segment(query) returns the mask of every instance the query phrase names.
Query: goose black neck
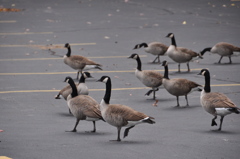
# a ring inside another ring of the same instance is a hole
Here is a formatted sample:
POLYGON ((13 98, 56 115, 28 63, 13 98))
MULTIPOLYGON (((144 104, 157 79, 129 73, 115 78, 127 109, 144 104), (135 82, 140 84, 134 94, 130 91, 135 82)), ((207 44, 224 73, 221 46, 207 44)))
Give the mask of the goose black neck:
POLYGON ((68 83, 69 83, 72 89, 72 92, 71 95, 73 99, 74 97, 78 96, 78 94, 76 86, 73 80, 71 79, 69 79, 68 83))
POLYGON ((211 47, 207 48, 206 48, 199 53, 202 55, 206 52, 209 51, 210 52, 211 51, 211 47))
POLYGON ((143 71, 141 69, 142 66, 141 61, 139 57, 139 55, 136 59, 137 63, 137 68, 139 71, 143 71))
POLYGON ((168 65, 165 65, 164 68, 165 69, 164 73, 164 77, 165 79, 169 79, 168 72, 168 65))
POLYGON ((143 44, 140 44, 140 48, 143 47, 145 48, 149 46, 145 43, 141 43, 143 44))
POLYGON ((80 78, 79 83, 85 83, 85 78, 83 74, 82 74, 80 78))
POLYGON ((177 47, 174 35, 171 39, 172 45, 175 45, 173 46, 177 47))
POLYGON ((204 88, 205 92, 209 93, 210 91, 211 93, 210 80, 210 73, 209 72, 205 74, 205 84, 204 88))
POLYGON ((110 103, 111 91, 111 79, 109 78, 106 84, 106 90, 104 98, 103 98, 106 104, 109 104, 110 103))
POLYGON ((72 56, 71 55, 71 50, 70 46, 66 49, 68 49, 68 51, 66 55, 68 57, 72 56))

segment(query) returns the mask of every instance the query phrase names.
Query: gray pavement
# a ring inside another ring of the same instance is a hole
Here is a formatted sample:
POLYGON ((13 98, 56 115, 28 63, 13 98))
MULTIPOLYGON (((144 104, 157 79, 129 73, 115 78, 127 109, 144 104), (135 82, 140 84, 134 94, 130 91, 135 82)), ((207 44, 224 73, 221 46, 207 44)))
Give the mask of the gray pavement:
MULTIPOLYGON (((224 41, 239 46, 240 28, 240 1, 231 1, 205 0, 197 1, 185 0, 184 2, 175 0, 108 0, 57 0, 30 1, 23 0, 21 1, 1 1, 1 7, 24 9, 20 12, 0 12, 0 86, 0 139, 0 156, 16 159, 34 159, 47 158, 51 159, 68 158, 96 158, 100 159, 121 158, 154 158, 171 159, 175 158, 188 159, 198 158, 219 159, 239 159, 240 137, 240 115, 234 114, 225 117, 223 124, 223 131, 219 132, 213 131, 216 127, 210 127, 212 116, 204 111, 199 102, 200 92, 194 92, 188 96, 190 107, 186 108, 175 108, 176 100, 162 86, 157 93, 158 107, 153 107, 154 101, 143 95, 148 91, 135 76, 136 61, 126 58, 133 53, 139 53, 145 70, 159 70, 163 74, 163 66, 156 64, 149 64, 155 57, 141 50, 132 50, 135 45, 142 42, 158 41, 170 45, 170 39, 164 37, 171 31, 175 34, 177 45, 189 48, 198 52, 206 47, 210 47, 219 42, 224 41), (125 104, 148 115, 155 117, 156 124, 152 125, 145 124, 139 125, 130 131, 129 136, 120 143, 108 141, 117 138, 117 129, 101 121, 97 122, 97 133, 90 133, 84 132, 92 129, 92 122, 81 121, 77 128, 79 132, 75 133, 64 132, 72 129, 75 123, 75 118, 69 115, 66 101, 53 99, 58 91, 67 84, 62 82, 66 76, 76 77, 76 71, 65 65, 60 57, 66 53, 67 49, 52 49, 58 56, 54 56, 42 47, 51 44, 62 46, 66 43, 73 44, 72 49, 73 54, 83 55, 103 65, 103 71, 91 71, 93 78, 86 81, 92 97, 100 102, 104 94, 105 84, 94 82, 103 75, 109 75, 112 79, 113 87, 111 103, 125 104)), ((212 91, 225 93, 238 107, 240 102, 239 96, 240 80, 239 70, 240 62, 240 57, 232 57, 233 64, 226 64, 229 58, 223 58, 223 64, 216 64, 219 59, 218 55, 206 53, 204 59, 191 62, 190 66, 193 71, 186 73, 186 65, 182 63, 181 68, 185 70, 181 73, 176 73, 177 65, 166 56, 160 58, 169 61, 170 78, 186 78, 204 85, 204 77, 195 75, 203 68, 209 68, 211 76, 212 91)), ((180 96, 180 105, 185 106, 185 98, 180 96)))

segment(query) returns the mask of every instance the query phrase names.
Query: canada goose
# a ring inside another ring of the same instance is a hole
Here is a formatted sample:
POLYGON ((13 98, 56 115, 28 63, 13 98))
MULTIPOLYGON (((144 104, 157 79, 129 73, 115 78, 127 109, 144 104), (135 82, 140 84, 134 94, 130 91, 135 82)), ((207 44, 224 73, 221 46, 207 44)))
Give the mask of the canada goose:
POLYGON ((141 62, 139 55, 134 53, 129 58, 135 59, 137 62, 137 67, 135 73, 136 76, 145 86, 153 88, 145 95, 149 95, 153 90, 153 99, 155 99, 155 93, 158 89, 158 87, 162 85, 162 78, 163 76, 159 72, 150 70, 142 70, 141 65, 142 65, 141 62))
MULTIPOLYGON (((79 95, 87 95, 89 94, 87 85, 85 83, 85 79, 88 78, 92 78, 91 74, 88 72, 83 72, 80 79, 78 84, 76 84, 76 85, 78 92, 79 95)), ((65 86, 63 89, 62 88, 59 92, 55 97, 55 99, 61 99, 61 95, 66 101, 68 96, 68 95, 72 93, 72 89, 70 85, 65 86)))
POLYGON ((103 119, 101 115, 100 108, 99 104, 91 97, 87 95, 78 95, 76 86, 74 82, 71 77, 66 77, 65 80, 66 83, 67 81, 70 85, 72 89, 72 93, 67 97, 67 103, 69 108, 72 113, 76 118, 76 123, 72 131, 69 132, 75 132, 77 131, 76 128, 80 120, 92 121, 93 123, 93 130, 90 132, 95 132, 96 130, 95 120, 96 121, 102 119, 103 119))
POLYGON ((179 78, 169 79, 168 74, 168 66, 167 61, 163 61, 162 67, 163 65, 165 69, 164 76, 162 80, 163 85, 166 90, 171 94, 175 96, 176 96, 177 100, 177 107, 179 107, 179 96, 185 96, 186 101, 187 105, 185 106, 189 106, 188 101, 187 95, 193 91, 200 91, 201 89, 197 87, 202 87, 202 86, 192 81, 185 79, 179 78))
MULTIPOLYGON (((77 87, 78 95, 88 95, 89 93, 87 85, 85 83, 85 79, 88 78, 92 78, 91 74, 88 72, 82 72, 84 73, 80 73, 82 74, 78 84, 75 83, 76 87, 77 87)), ((72 89, 70 85, 65 86, 62 90, 58 91, 60 92, 55 96, 55 99, 61 99, 61 95, 66 101, 68 96, 68 95, 72 93, 72 89)), ((69 114, 72 114, 70 110, 69 108, 69 114)))
POLYGON ((229 58, 229 63, 231 64, 232 62, 231 57, 233 54, 233 52, 240 52, 240 47, 237 47, 231 44, 225 42, 221 42, 216 44, 212 47, 209 47, 202 50, 200 53, 202 56, 205 52, 210 51, 208 52, 219 54, 221 56, 218 62, 219 63, 221 63, 221 61, 223 57, 224 56, 228 56, 229 58))
POLYGON ((239 108, 225 95, 221 93, 215 92, 211 92, 210 81, 210 74, 208 70, 206 69, 202 69, 198 75, 202 75, 205 76, 205 84, 204 88, 201 93, 200 100, 202 106, 205 110, 206 111, 214 116, 214 117, 212 120, 211 126, 217 126, 217 124, 215 121, 216 118, 217 120, 217 115, 221 116, 219 129, 217 130, 221 131, 222 127, 223 118, 227 115, 233 113, 239 114, 239 108))
POLYGON ((186 48, 178 47, 177 47, 174 35, 173 33, 169 33, 166 37, 171 38, 171 44, 168 48, 168 49, 166 53, 171 59, 177 63, 178 63, 178 72, 180 72, 180 64, 182 63, 186 63, 188 68, 188 72, 190 72, 189 63, 191 59, 192 61, 192 58, 196 57, 203 58, 199 54, 193 51, 186 48))
POLYGON ((77 80, 79 77, 79 72, 82 72, 85 67, 88 67, 88 70, 91 66, 91 68, 94 68, 102 70, 99 66, 101 66, 100 64, 93 62, 95 61, 90 60, 87 58, 82 56, 76 55, 71 55, 71 48, 69 43, 66 43, 64 47, 68 49, 68 51, 66 55, 64 55, 64 63, 68 65, 72 68, 78 71, 77 74, 77 80), (89 66, 90 64, 90 67, 89 66))
POLYGON ((145 52, 149 53, 153 55, 157 56, 153 62, 151 63, 155 63, 156 60, 158 60, 158 63, 162 63, 160 61, 160 56, 163 56, 166 52, 168 48, 168 46, 166 46, 166 45, 159 42, 152 42, 148 44, 147 43, 143 43, 135 45, 134 49, 138 49, 142 47, 144 47, 145 52))
POLYGON ((117 127, 118 134, 116 142, 117 141, 121 141, 120 136, 120 132, 122 127, 127 127, 124 132, 124 138, 129 135, 128 134, 129 130, 138 124, 145 123, 153 124, 156 122, 151 119, 155 119, 152 117, 150 117, 127 106, 119 104, 109 104, 111 96, 111 86, 112 88, 111 82, 111 78, 107 76, 103 76, 97 81, 101 82, 106 83, 106 89, 105 94, 102 100, 101 99, 100 107, 101 113, 104 120, 111 125, 117 127))

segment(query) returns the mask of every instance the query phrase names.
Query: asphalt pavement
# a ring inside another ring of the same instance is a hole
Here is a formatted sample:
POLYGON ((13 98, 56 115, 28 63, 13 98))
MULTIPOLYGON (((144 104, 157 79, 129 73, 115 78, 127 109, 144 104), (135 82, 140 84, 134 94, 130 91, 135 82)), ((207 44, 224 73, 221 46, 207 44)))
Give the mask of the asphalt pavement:
MULTIPOLYGON (((211 127, 212 116, 204 111, 200 103, 200 92, 194 92, 188 95, 189 107, 185 108, 186 102, 184 97, 180 97, 180 108, 176 108, 176 98, 168 93, 162 86, 156 94, 157 98, 157 103, 144 95, 149 90, 135 77, 134 72, 137 65, 136 61, 126 58, 133 53, 137 53, 141 56, 143 70, 156 70, 163 74, 164 68, 159 64, 150 64, 155 57, 150 54, 145 53, 143 49, 133 50, 135 45, 144 42, 148 43, 156 41, 171 45, 170 39, 164 37, 169 33, 174 33, 177 45, 191 49, 198 52, 207 47, 211 47, 217 43, 224 41, 240 47, 240 23, 239 19, 240 11, 240 0, 203 0, 199 1, 157 0, 76 0, 6 1, 1 0, 1 8, 14 8, 19 10, 6 10, 0 13, 0 112, 0 159, 10 158, 17 159, 39 159, 43 158, 54 159, 64 158, 119 159, 125 158, 137 159, 141 158, 182 159, 238 159, 240 144, 240 116, 236 114, 229 115, 224 118, 222 131, 214 131, 218 127, 211 127), (80 121, 76 133, 64 132, 72 129, 75 123, 75 118, 69 114, 66 101, 54 99, 54 95, 67 84, 63 82, 66 76, 76 77, 76 71, 63 63, 62 56, 66 54, 67 50, 61 47, 66 43, 70 43, 72 50, 72 54, 85 56, 103 65, 103 70, 91 70, 90 72, 94 78, 86 80, 91 96, 99 102, 104 97, 105 84, 96 82, 101 76, 106 75, 112 77, 112 95, 110 103, 127 105, 137 110, 155 118, 156 124, 141 124, 130 130, 129 135, 120 142, 113 142, 109 141, 117 138, 117 129, 102 121, 96 122, 97 130, 96 134, 85 132, 92 129, 92 122, 80 121)), ((209 68, 211 75, 212 91, 224 93, 239 107, 240 99, 240 77, 239 73, 240 57, 232 57, 232 64, 228 64, 228 58, 224 57, 221 64, 217 63, 221 56, 207 53, 202 58, 190 62, 191 73, 188 73, 186 64, 181 64, 182 72, 177 73, 177 64, 166 56, 161 57, 161 61, 165 60, 169 61, 170 78, 186 78, 203 85, 205 77, 197 75, 202 68, 209 68)), ((216 121, 219 125, 219 117, 216 121)))

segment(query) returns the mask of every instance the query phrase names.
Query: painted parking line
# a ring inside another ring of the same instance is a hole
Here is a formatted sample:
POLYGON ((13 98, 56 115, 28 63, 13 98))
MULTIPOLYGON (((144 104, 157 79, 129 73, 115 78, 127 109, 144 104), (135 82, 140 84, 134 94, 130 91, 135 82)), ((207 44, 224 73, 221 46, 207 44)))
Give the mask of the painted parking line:
MULTIPOLYGON (((14 90, 12 91, 0 91, 0 94, 17 93, 41 93, 54 92, 58 92, 61 90, 14 90)), ((150 87, 131 87, 129 88, 114 88, 111 90, 116 91, 132 90, 150 89, 148 88, 150 87)), ((211 87, 220 87, 229 86, 227 87, 234 86, 240 86, 240 84, 217 84, 215 85, 211 85, 211 87)), ((105 89, 89 89, 89 91, 105 91, 105 89)))
POLYGON ((6 156, 0 156, 0 159, 13 159, 6 156))
MULTIPOLYGON (((76 70, 75 72, 40 72, 36 73, 38 72, 28 73, 0 73, 0 75, 49 75, 64 74, 76 74, 76 70)), ((87 72, 94 73, 120 73, 131 72, 135 72, 135 70, 118 70, 106 71, 103 70, 99 71, 89 71, 87 72)), ((177 69, 170 69, 169 71, 171 72, 178 71, 177 69)), ((193 70, 200 70, 203 68, 197 68, 195 69, 190 69, 193 70)), ((163 72, 165 70, 161 69, 159 70, 154 70, 157 71, 163 72)), ((187 71, 187 69, 182 69, 183 71, 187 71)))
MULTIPOLYGON (((13 45, 3 44, 5 45, 0 45, 0 47, 36 47, 34 48, 44 47, 45 46, 46 48, 47 45, 35 45, 31 44, 25 45, 13 45)), ((96 45, 96 43, 92 42, 94 43, 71 43, 71 46, 76 46, 91 45, 96 45)), ((64 46, 66 44, 53 44, 56 45, 60 45, 64 46)), ((1 36, 1 32, 0 34, 1 36)))
MULTIPOLYGON (((37 60, 35 61, 40 60, 63 60, 62 56, 61 58, 28 58, 12 59, 0 59, 0 61, 32 61, 37 60)), ((86 58, 93 59, 98 59, 113 58, 126 58, 130 56, 100 56, 98 57, 88 57, 86 58)), ((138 55, 141 57, 147 57, 147 55, 138 55)))
POLYGON ((16 23, 18 21, 14 20, 1 20, 0 23, 16 23))
POLYGON ((6 32, 4 33, 0 33, 0 35, 27 35, 40 34, 53 34, 53 32, 14 32, 16 33, 8 32, 10 33, 6 32))

